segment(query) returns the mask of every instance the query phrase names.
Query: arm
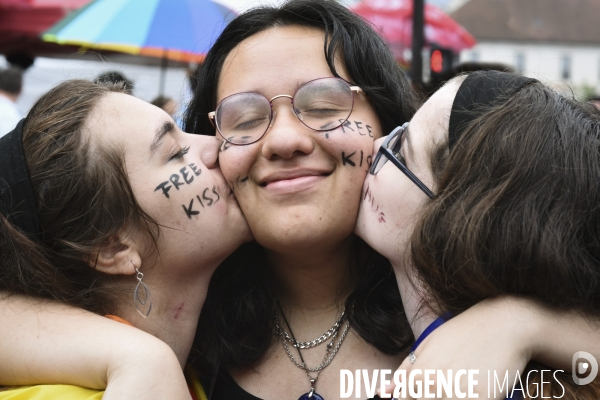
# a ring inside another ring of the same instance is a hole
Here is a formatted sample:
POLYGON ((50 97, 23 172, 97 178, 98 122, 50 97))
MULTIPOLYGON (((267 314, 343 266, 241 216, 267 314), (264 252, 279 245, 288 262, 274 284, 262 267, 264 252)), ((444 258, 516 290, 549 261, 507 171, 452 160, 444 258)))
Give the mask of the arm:
MULTIPOLYGON (((490 299, 478 304, 447 322, 425 339, 415 352, 417 359, 413 365, 407 358, 399 368, 407 370, 408 375, 412 369, 432 369, 447 370, 474 369, 479 371, 475 393, 479 393, 481 398, 487 398, 488 390, 488 371, 495 371, 501 381, 507 371, 511 388, 518 370, 523 371, 530 360, 536 360, 550 367, 570 372, 572 357, 578 351, 585 351, 600 359, 600 323, 598 318, 582 315, 577 313, 552 310, 532 300, 510 297, 496 299, 490 299)), ((461 382, 462 390, 466 391, 466 379, 461 382)), ((505 398, 499 392, 497 398, 505 398)))
POLYGON ((496 348, 513 353, 514 357, 526 362, 535 360, 556 369, 560 369, 570 372, 573 355, 579 351, 585 351, 600 359, 600 319, 571 311, 559 311, 551 309, 534 300, 512 297, 487 300, 476 305, 445 324, 429 338, 443 341, 442 336, 446 334, 458 341, 457 335, 465 336, 469 343, 479 343, 489 352, 496 348), (470 336, 479 336, 482 340, 473 342, 475 338, 470 336))
POLYGON ((49 383, 71 384, 97 389, 104 389, 110 383, 103 399, 136 399, 141 397, 155 399, 189 399, 190 395, 178 361, 174 353, 164 342, 142 331, 79 309, 52 302, 37 300, 20 296, 10 296, 0 293, 0 372, 0 385, 19 385, 49 383))
POLYGON ((539 316, 539 325, 536 337, 530 338, 529 345, 531 349, 531 358, 551 367, 571 372, 573 355, 579 351, 586 351, 600 361, 600 318, 589 316, 574 312, 557 312, 539 305, 532 306, 535 315, 539 316))

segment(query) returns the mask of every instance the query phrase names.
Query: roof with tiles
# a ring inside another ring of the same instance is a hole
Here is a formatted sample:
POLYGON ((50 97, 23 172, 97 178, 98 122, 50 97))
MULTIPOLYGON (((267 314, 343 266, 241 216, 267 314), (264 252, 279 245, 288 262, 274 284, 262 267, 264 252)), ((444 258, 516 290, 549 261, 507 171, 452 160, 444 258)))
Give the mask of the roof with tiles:
POLYGON ((586 44, 600 44, 600 0, 470 0, 452 13, 452 17, 463 26, 479 41, 485 40, 551 42, 556 42, 586 44))

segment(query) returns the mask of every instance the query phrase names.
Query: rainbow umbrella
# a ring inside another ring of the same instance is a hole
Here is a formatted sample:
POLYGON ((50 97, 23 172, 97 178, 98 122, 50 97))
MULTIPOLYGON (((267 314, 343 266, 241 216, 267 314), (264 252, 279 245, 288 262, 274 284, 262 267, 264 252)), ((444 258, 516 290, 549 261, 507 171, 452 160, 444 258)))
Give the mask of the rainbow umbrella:
POLYGON ((166 59, 184 62, 201 62, 212 43, 236 14, 228 8, 209 0, 96 0, 69 15, 47 31, 41 35, 43 40, 60 44, 80 46, 84 49, 105 50, 121 52, 136 55, 159 57, 166 59))

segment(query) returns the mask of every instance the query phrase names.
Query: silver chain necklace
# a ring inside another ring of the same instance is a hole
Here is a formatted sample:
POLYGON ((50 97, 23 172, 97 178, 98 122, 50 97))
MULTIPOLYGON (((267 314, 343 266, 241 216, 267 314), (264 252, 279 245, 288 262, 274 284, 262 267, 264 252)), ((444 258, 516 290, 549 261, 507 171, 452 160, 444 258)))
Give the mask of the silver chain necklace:
POLYGON ((319 373, 330 364, 337 353, 349 330, 350 326, 349 320, 347 321, 340 337, 334 348, 334 344, 340 327, 345 316, 345 311, 332 327, 325 333, 315 340, 306 342, 299 342, 295 339, 290 326, 285 316, 280 308, 282 314, 289 330, 290 330, 291 336, 280 326, 277 314, 275 314, 275 326, 277 335, 282 339, 283 346, 290 360, 298 367, 304 371, 310 382, 311 388, 309 392, 301 396, 298 400, 323 400, 323 397, 314 392, 319 373), (323 343, 331 338, 331 341, 327 344, 325 354, 322 362, 319 366, 311 368, 306 365, 301 353, 301 349, 311 348, 323 343), (302 363, 297 361, 291 352, 288 346, 289 341, 297 350, 302 363), (309 372, 316 372, 316 376, 312 377, 309 372))
POLYGON ((306 349, 314 347, 319 345, 331 338, 338 330, 345 315, 345 311, 343 311, 340 317, 329 330, 322 335, 318 338, 314 340, 305 342, 299 342, 290 337, 286 331, 279 327, 277 315, 276 318, 276 328, 280 328, 280 331, 278 333, 280 336, 293 345, 293 347, 301 349, 306 349))

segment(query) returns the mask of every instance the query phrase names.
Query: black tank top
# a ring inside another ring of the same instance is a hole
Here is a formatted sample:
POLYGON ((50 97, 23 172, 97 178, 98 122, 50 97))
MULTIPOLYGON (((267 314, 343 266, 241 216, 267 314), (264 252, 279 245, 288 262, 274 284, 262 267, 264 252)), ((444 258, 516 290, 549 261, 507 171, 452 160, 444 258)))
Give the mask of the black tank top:
MULTIPOLYGON (((214 386, 213 391, 209 397, 209 400, 264 400, 247 392, 238 385, 228 372, 223 372, 219 374, 214 386)), ((367 400, 381 400, 378 396, 367 400)))

